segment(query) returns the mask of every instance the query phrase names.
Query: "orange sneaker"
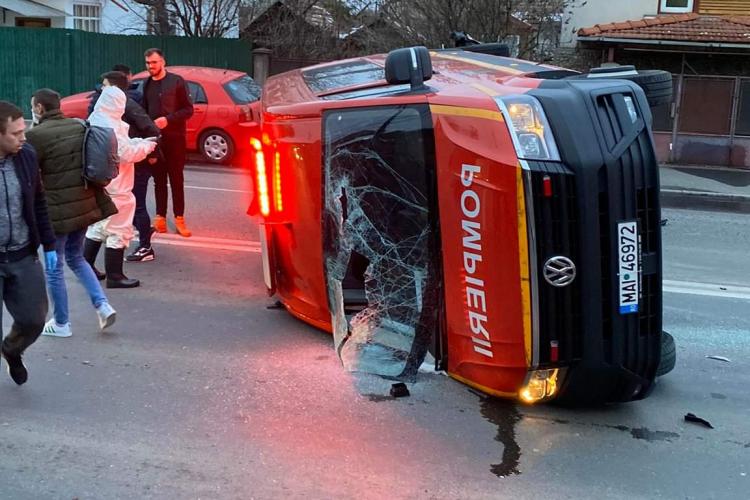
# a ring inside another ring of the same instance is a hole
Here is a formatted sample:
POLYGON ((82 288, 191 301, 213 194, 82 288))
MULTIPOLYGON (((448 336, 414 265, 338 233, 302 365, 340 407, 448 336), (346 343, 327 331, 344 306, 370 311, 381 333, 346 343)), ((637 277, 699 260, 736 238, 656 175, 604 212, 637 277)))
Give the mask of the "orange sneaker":
POLYGON ((153 219, 153 226, 154 230, 158 233, 167 233, 167 228, 166 217, 159 215, 155 215, 153 219))
POLYGON ((193 233, 185 226, 184 216, 175 216, 175 224, 177 231, 181 236, 186 237, 190 237, 193 233))

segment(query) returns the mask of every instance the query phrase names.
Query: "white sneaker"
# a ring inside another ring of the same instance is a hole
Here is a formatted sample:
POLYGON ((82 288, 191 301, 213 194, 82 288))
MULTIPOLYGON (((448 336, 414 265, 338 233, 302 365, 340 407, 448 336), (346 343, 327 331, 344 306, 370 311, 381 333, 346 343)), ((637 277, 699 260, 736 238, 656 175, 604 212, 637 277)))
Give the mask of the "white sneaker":
POLYGON ((99 320, 100 329, 103 330, 115 323, 116 316, 116 312, 108 302, 105 302, 95 309, 99 320))
POLYGON ((56 337, 63 337, 63 338, 72 336, 72 333, 70 323, 61 326, 57 324, 54 318, 51 318, 45 325, 42 332, 42 335, 56 337))

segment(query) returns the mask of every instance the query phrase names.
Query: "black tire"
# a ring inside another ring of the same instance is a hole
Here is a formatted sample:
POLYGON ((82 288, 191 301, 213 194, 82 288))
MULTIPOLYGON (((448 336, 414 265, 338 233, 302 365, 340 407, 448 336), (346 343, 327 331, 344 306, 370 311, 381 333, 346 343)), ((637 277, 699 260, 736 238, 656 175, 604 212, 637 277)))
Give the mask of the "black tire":
POLYGON ((661 349, 661 356, 659 365, 656 372, 656 376, 659 377, 665 375, 674 369, 676 362, 676 346, 675 341, 672 335, 666 332, 662 332, 661 349))
POLYGON ((221 164, 228 164, 232 161, 235 152, 235 148, 232 138, 225 132, 218 129, 212 129, 203 132, 200 136, 198 143, 199 150, 204 160, 210 163, 221 164))
POLYGON ((483 43, 481 44, 464 46, 459 48, 464 51, 488 54, 497 56, 510 57, 511 54, 509 45, 502 43, 483 43))
POLYGON ((652 107, 658 105, 671 103, 673 91, 672 77, 671 73, 660 70, 648 70, 644 71, 638 71, 638 74, 627 78, 639 85, 643 89, 649 103, 652 107))
MULTIPOLYGON (((643 89, 649 104, 652 107, 664 104, 668 104, 672 102, 673 89, 672 76, 670 72, 659 70, 638 70, 637 74, 627 75, 615 75, 610 78, 615 79, 622 79, 632 81, 637 84, 643 89)), ((593 78, 590 74, 574 75, 568 78, 576 79, 593 78)), ((596 78, 605 78, 606 73, 597 73, 596 78)), ((610 69, 613 71, 619 70, 615 67, 610 69)))

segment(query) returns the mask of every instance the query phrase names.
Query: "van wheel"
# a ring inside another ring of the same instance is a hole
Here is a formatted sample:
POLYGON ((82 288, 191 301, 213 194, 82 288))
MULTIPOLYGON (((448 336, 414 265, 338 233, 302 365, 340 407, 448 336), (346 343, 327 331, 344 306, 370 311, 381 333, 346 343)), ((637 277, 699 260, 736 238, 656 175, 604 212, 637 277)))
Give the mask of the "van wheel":
POLYGON ((659 365, 656 372, 657 377, 665 375, 674 369, 676 362, 676 346, 675 341, 672 335, 664 331, 662 332, 661 347, 661 356, 659 365))
POLYGON ((209 130, 202 133, 198 142, 199 146, 199 150, 204 159, 211 163, 224 164, 228 164, 234 155, 234 145, 232 140, 227 133, 220 130, 209 130))
POLYGON ((631 81, 637 84, 643 89, 649 104, 652 107, 664 104, 668 104, 672 102, 673 87, 671 73, 661 70, 641 70, 635 71, 635 68, 631 66, 613 66, 604 68, 595 68, 591 73, 572 76, 567 78, 578 79, 603 78, 622 79, 631 81), (612 76, 607 75, 612 72, 612 76))
POLYGON ((669 72, 658 70, 647 70, 643 71, 638 71, 638 74, 627 78, 639 85, 643 90, 651 107, 671 103, 673 91, 672 76, 669 72))

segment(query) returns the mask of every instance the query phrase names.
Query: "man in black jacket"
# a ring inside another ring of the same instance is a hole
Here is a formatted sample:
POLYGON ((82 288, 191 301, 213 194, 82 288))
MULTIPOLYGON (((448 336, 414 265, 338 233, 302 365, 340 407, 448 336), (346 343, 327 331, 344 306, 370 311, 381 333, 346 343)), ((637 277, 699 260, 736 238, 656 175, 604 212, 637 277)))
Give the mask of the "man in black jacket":
MULTIPOLYGON (((117 86, 125 92, 127 97, 125 113, 122 118, 130 127, 129 136, 142 138, 151 137, 158 137, 160 133, 153 121, 144 110, 142 106, 142 93, 130 84, 127 74, 114 70, 100 75, 103 80, 108 80, 111 85, 117 86)), ((101 93, 102 85, 97 85, 96 91, 89 96, 90 102, 89 101, 88 114, 90 115, 101 93)))
MULTIPOLYGON (((130 262, 142 262, 154 260, 155 254, 151 246, 152 227, 146 201, 149 181, 153 174, 153 165, 160 159, 161 152, 157 151, 148 158, 135 165, 134 183, 132 192, 135 197, 136 204, 133 224, 138 231, 139 237, 139 247, 125 258, 130 262)), ((139 138, 160 137, 160 130, 133 97, 126 74, 118 71, 111 71, 102 75, 103 83, 118 87, 126 93, 127 98, 125 112, 122 118, 129 126, 129 136, 139 138)))
POLYGON ((0 352, 7 363, 10 376, 19 386, 27 381, 28 374, 22 360, 23 351, 36 341, 43 329, 48 308, 44 274, 38 260, 37 249, 41 243, 44 247, 45 266, 49 269, 56 268, 55 236, 48 215, 46 199, 40 176, 36 154, 33 147, 25 143, 25 124, 22 111, 14 105, 5 101, 0 101, 0 202, 0 282, 3 302, 14 321, 9 334, 3 339, 0 352))
POLYGON ((154 170, 156 213, 153 223, 156 232, 166 232, 167 228, 166 220, 168 195, 167 190, 167 177, 171 188, 173 209, 176 229, 180 235, 188 237, 192 234, 185 225, 184 216, 184 180, 183 173, 185 161, 186 139, 186 121, 193 115, 193 106, 188 93, 187 87, 182 77, 166 71, 166 64, 162 51, 153 47, 145 52, 146 66, 150 76, 143 85, 144 109, 161 130, 162 135, 159 145, 165 159, 157 161, 154 170))

